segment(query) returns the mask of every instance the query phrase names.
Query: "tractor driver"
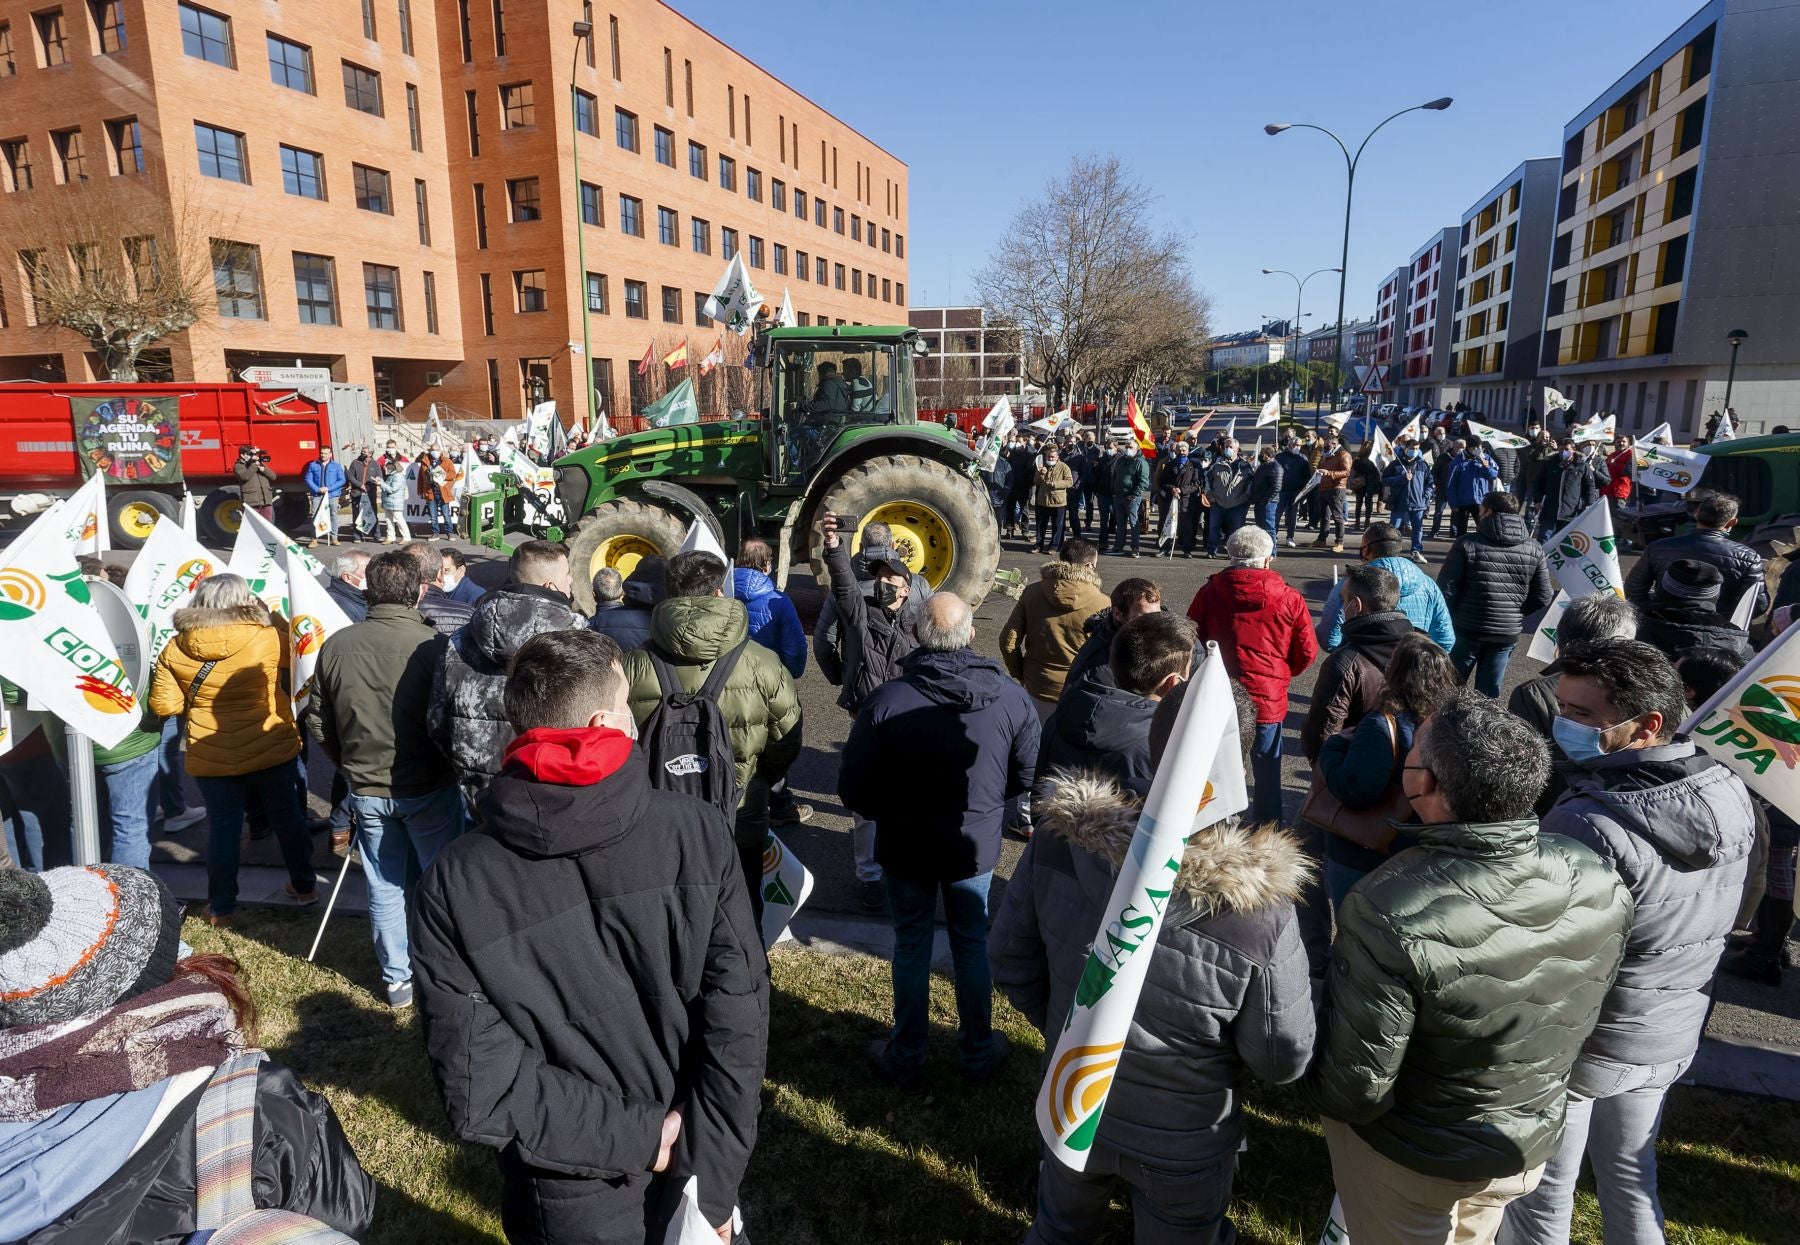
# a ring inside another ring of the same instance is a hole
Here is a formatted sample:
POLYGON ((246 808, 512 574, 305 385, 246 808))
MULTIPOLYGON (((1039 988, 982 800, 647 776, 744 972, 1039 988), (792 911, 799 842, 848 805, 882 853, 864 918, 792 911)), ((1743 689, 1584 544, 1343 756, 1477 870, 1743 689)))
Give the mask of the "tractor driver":
POLYGON ((818 383, 812 400, 807 406, 808 415, 831 417, 848 414, 851 409, 851 392, 838 372, 836 363, 824 362, 818 365, 818 383))
POLYGON ((876 408, 876 394, 873 384, 863 373, 862 360, 852 357, 844 360, 843 372, 848 392, 850 412, 858 414, 873 413, 876 408))

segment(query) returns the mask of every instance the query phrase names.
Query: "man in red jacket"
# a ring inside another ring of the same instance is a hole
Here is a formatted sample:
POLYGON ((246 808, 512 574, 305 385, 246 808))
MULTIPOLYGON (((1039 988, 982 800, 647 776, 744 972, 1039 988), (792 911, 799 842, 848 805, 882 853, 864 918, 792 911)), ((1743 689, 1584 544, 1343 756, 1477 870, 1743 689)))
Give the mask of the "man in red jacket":
POLYGON ((1257 708, 1256 738, 1252 758, 1254 790, 1251 814, 1256 821, 1279 821, 1282 817, 1281 782, 1282 726, 1288 709, 1288 688, 1293 677, 1306 669, 1318 652, 1305 599, 1268 566, 1274 551, 1272 538, 1261 528, 1243 527, 1225 542, 1231 567, 1212 576, 1200 589, 1187 611, 1202 639, 1217 642, 1229 673, 1244 684, 1257 708))

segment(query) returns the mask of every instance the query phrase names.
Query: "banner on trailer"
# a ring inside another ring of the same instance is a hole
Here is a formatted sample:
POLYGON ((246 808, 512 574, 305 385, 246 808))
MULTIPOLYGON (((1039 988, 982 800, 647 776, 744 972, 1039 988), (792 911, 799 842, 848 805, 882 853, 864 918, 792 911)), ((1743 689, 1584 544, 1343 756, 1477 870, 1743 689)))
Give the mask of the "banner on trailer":
POLYGON ((174 483, 183 479, 179 446, 178 395, 151 398, 129 397, 69 398, 83 479, 99 473, 115 483, 174 483))

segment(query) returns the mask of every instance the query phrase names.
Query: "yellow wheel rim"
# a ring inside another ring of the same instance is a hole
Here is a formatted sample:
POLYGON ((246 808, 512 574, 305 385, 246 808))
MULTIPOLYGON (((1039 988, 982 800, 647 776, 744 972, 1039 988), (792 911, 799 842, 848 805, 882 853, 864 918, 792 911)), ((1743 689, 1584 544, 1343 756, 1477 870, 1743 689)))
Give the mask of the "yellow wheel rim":
POLYGON ((589 582, 600 569, 610 567, 618 571, 622 578, 629 578, 643 558, 662 554, 660 548, 647 538, 631 533, 623 533, 601 541, 596 548, 588 572, 589 582))
POLYGON ((864 516, 862 527, 858 530, 856 547, 861 549, 861 531, 870 523, 881 522, 889 525, 896 551, 912 571, 922 576, 934 590, 948 578, 956 560, 956 541, 952 528, 940 513, 929 506, 917 501, 895 501, 881 505, 864 516))
POLYGON ((242 513, 243 505, 241 500, 233 498, 222 502, 214 512, 214 521, 222 532, 228 535, 235 535, 242 525, 242 513))
POLYGON ((121 508, 118 517, 119 528, 126 537, 139 540, 147 539, 160 517, 160 511, 150 504, 141 502, 130 502, 121 508))

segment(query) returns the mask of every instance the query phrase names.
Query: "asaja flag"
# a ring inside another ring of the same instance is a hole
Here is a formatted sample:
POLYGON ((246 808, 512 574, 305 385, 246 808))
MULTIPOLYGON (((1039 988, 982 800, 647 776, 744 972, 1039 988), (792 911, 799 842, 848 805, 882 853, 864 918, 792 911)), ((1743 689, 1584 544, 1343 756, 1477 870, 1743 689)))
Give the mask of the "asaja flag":
POLYGON ((1634 464, 1638 482, 1644 487, 1684 495, 1697 486, 1706 467, 1710 461, 1710 456, 1669 446, 1640 442, 1634 448, 1634 464))
POLYGON ((744 262, 743 253, 739 251, 735 254, 705 303, 704 310, 708 317, 722 321, 727 329, 740 335, 748 333, 758 309, 763 305, 764 299, 754 286, 744 262))
POLYGON ((290 564, 303 569, 305 574, 315 576, 324 573, 325 566, 252 508, 242 507, 242 521, 228 566, 229 570, 244 577, 255 594, 271 610, 290 616, 287 568, 290 564))
POLYGON ((1004 435, 1010 431, 1015 422, 1008 398, 1002 395, 984 418, 982 424, 983 428, 1004 435))
POLYGON ((688 363, 688 345, 684 339, 679 345, 663 356, 661 362, 667 368, 685 368, 688 363))
POLYGON ((111 549, 105 489, 106 475, 98 471, 62 504, 61 513, 65 537, 77 553, 97 555, 111 549))
POLYGON ((1620 567, 1608 499, 1603 497, 1550 538, 1545 550, 1547 563, 1558 584, 1574 598, 1606 589, 1622 596, 1624 579, 1620 567))
POLYGON ((46 710, 105 747, 116 747, 138 726, 141 715, 140 699, 100 614, 94 608, 63 527, 64 512, 54 509, 43 514, 17 539, 0 560, 0 675, 28 692, 35 707, 46 710))
POLYGON ((637 376, 647 376, 655 360, 654 349, 654 342, 646 347, 646 352, 637 367, 637 376))
POLYGON ((1278 391, 1262 406, 1255 426, 1259 428, 1278 424, 1281 412, 1281 396, 1278 391))
POLYGON ((1791 626, 1680 726, 1680 733, 1690 735, 1696 745, 1737 774, 1746 784, 1790 817, 1800 816, 1800 626, 1791 626))
POLYGON ((782 299, 774 319, 774 327, 794 327, 798 325, 797 316, 788 289, 784 286, 782 299))
POLYGON ((1560 590, 1534 630, 1527 655, 1532 659, 1547 664, 1555 660, 1557 646, 1557 631, 1562 617, 1572 599, 1567 590, 1560 590))
POLYGON ((226 570, 226 560, 205 549, 177 523, 165 517, 158 521, 127 574, 124 591, 145 624, 148 637, 147 651, 150 662, 154 662, 175 631, 172 621, 175 611, 189 604, 194 590, 208 577, 226 570))
POLYGON ((708 553, 717 557, 725 564, 726 570, 723 586, 723 595, 728 598, 733 596, 733 560, 725 551, 710 525, 697 518, 690 523, 677 553, 696 552, 708 553))
POLYGON ((1146 452, 1154 451, 1155 441, 1141 414, 1134 394, 1128 394, 1126 413, 1127 422, 1133 433, 1140 450, 1146 452))
POLYGON ((1046 1148, 1064 1166, 1081 1172, 1093 1144, 1190 836, 1248 807, 1235 708, 1224 663, 1215 644, 1208 643, 1206 659, 1184 699, 1094 940, 1065 1026, 1058 1038, 1036 1104, 1036 1118, 1046 1148))
POLYGON ((1372 428, 1370 460, 1378 469, 1385 470, 1386 466, 1395 459, 1394 448, 1378 426, 1372 428))
POLYGON ((316 578, 297 562, 289 558, 284 548, 280 554, 287 580, 290 605, 289 620, 292 657, 291 682, 296 712, 305 706, 312 692, 321 650, 329 636, 350 626, 350 620, 316 578))
POLYGON ((644 408, 641 415, 654 427, 667 427, 698 422, 699 414, 692 378, 685 378, 667 394, 644 408))
POLYGON ((1614 439, 1616 422, 1616 416, 1609 414, 1602 419, 1598 414, 1575 428, 1570 435, 1576 443, 1594 442, 1608 442, 1614 439))
POLYGON ((771 832, 765 837, 760 881, 763 909, 761 930, 766 949, 790 935, 787 931, 793 917, 809 896, 814 884, 813 876, 778 837, 771 832))
POLYGON ((1501 430, 1474 420, 1465 420, 1471 435, 1493 447, 1500 447, 1516 449, 1528 448, 1532 443, 1523 436, 1501 430))
POLYGON ((703 376, 707 374, 714 368, 723 364, 724 360, 724 352, 722 334, 715 342, 714 346, 700 361, 700 371, 703 376))
POLYGON ((1573 405, 1572 401, 1555 388, 1545 385, 1543 399, 1546 414, 1566 409, 1573 405))
POLYGON ((1396 433, 1395 441, 1410 440, 1417 443, 1423 439, 1422 414, 1415 414, 1409 422, 1396 433))

